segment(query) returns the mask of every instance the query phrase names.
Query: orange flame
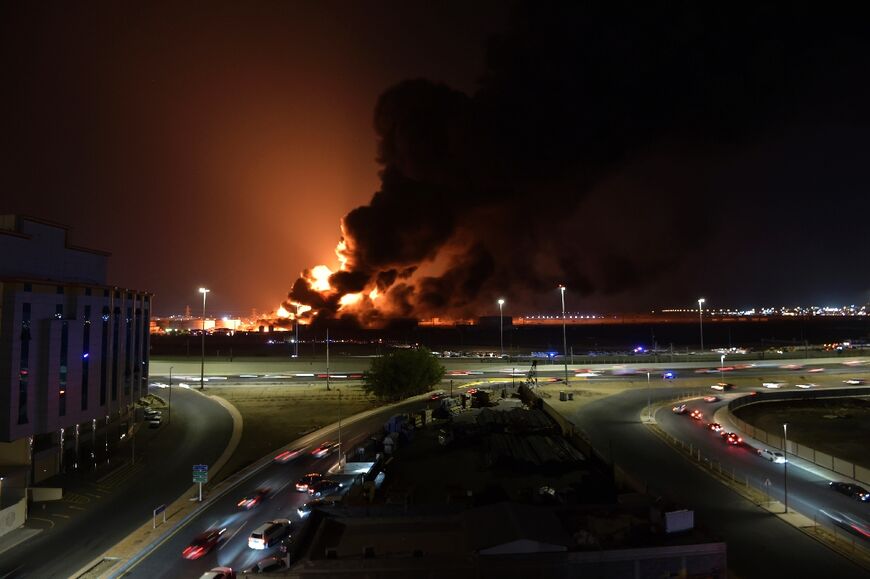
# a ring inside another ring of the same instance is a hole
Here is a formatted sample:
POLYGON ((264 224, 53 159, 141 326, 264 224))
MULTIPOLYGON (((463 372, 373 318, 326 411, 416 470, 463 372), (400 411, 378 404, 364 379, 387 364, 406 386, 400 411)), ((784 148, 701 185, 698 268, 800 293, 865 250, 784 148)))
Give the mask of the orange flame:
POLYGON ((309 282, 312 289, 319 292, 326 292, 332 289, 329 283, 329 277, 334 273, 331 269, 325 265, 317 265, 310 270, 310 275, 309 282))

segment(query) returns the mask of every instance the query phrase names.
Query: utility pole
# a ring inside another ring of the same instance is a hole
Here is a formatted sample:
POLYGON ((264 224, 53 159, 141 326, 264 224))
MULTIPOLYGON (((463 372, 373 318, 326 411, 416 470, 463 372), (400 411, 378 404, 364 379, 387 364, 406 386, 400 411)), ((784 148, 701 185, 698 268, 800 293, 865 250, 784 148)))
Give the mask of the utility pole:
POLYGON ((568 363, 567 359, 568 355, 567 347, 566 330, 565 296, 566 287, 563 285, 559 285, 559 289, 561 293, 562 317, 563 339, 563 351, 564 375, 565 385, 568 386, 568 369, 567 367, 568 363))
POLYGON ((329 360, 329 338, 328 327, 326 333, 326 385, 327 391, 330 391, 330 383, 329 360))

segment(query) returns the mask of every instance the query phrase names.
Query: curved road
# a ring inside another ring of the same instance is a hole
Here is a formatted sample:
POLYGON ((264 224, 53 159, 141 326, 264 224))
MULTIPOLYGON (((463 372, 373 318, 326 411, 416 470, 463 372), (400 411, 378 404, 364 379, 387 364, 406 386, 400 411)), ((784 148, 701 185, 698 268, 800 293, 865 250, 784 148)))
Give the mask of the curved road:
MULTIPOLYGON (((740 577, 867 577, 867 572, 781 520, 774 515, 763 510, 706 474, 656 436, 638 419, 647 402, 647 390, 641 389, 626 392, 590 403, 565 416, 587 433, 594 446, 638 478, 646 482, 652 492, 696 511, 696 525, 727 542, 729 570, 740 577)), ((653 399, 664 401, 683 394, 683 390, 675 388, 653 390, 653 399)))
POLYGON ((156 430, 140 429, 137 439, 135 464, 123 467, 102 483, 78 481, 76 496, 89 498, 71 503, 68 498, 51 506, 53 510, 63 509, 49 519, 35 504, 30 515, 55 523, 51 527, 25 542, 0 555, 0 577, 64 578, 86 565, 150 519, 153 507, 174 501, 191 486, 191 465, 195 463, 213 464, 225 449, 232 432, 232 420, 228 412, 216 402, 197 393, 179 389, 173 393, 171 423, 156 430))

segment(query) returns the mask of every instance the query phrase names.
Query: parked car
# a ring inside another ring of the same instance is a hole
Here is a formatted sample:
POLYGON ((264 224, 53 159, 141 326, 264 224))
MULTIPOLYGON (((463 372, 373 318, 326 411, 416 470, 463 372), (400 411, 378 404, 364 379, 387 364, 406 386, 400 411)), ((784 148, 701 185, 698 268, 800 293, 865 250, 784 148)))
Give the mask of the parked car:
POLYGON ((200 579, 235 579, 236 575, 235 571, 229 567, 216 567, 200 576, 200 579))
POLYGON ((195 537, 188 546, 183 550, 182 554, 185 559, 193 560, 198 559, 208 553, 217 545, 226 529, 224 528, 211 528, 195 537))
POLYGON ((258 561, 255 565, 247 570, 246 573, 269 573, 279 571, 285 568, 286 564, 283 558, 278 556, 271 556, 258 561))
POLYGON ((307 492, 311 496, 318 498, 336 492, 343 487, 343 484, 337 481, 329 479, 322 479, 310 485, 307 492))
POLYGON ((857 484, 835 481, 829 483, 830 488, 835 491, 860 501, 865 502, 870 502, 870 492, 857 484))
POLYGON ((757 454, 762 457, 772 462, 779 463, 783 463, 788 462, 783 453, 776 451, 774 451, 764 448, 757 449, 757 454))
POLYGON ((304 476, 296 483, 295 487, 297 491, 302 492, 307 492, 310 486, 315 483, 319 481, 323 478, 323 475, 319 473, 309 473, 304 476))

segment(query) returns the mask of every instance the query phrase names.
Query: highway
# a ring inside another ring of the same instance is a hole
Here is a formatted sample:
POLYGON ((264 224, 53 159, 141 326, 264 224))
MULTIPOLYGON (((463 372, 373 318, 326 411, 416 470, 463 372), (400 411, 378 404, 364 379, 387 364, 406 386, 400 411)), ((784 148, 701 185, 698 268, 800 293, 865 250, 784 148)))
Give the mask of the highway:
MULTIPOLYGON (((306 451, 297 458, 286 463, 273 463, 233 488, 226 494, 209 504, 184 525, 174 532, 125 574, 124 578, 174 578, 195 577, 216 566, 229 566, 238 571, 250 568, 258 561, 277 552, 278 546, 261 551, 248 548, 248 536, 261 523, 277 518, 286 518, 298 525, 297 507, 310 500, 309 495, 295 491, 295 482, 309 472, 325 472, 337 463, 337 454, 318 459, 311 456, 309 451, 318 443, 306 445, 306 451), (224 539, 214 550, 197 560, 187 560, 182 557, 182 551, 196 535, 212 527, 225 528, 224 539), (238 501, 254 494, 258 488, 271 488, 271 494, 263 503, 249 510, 238 508, 238 501)), ((425 402, 416 401, 400 404, 342 428, 342 445, 347 451, 374 433, 382 431, 384 422, 394 414, 424 407, 425 402)), ((337 440, 337 431, 330 431, 321 440, 337 440)))
MULTIPOLYGON (((719 434, 710 430, 705 426, 711 421, 715 410, 724 405, 732 398, 742 394, 731 394, 714 404, 707 404, 700 399, 687 403, 687 409, 700 409, 705 415, 701 421, 690 418, 688 414, 676 414, 667 408, 661 408, 655 415, 656 421, 663 430, 699 450, 703 458, 713 461, 716 466, 733 473, 737 479, 747 481, 753 488, 766 491, 773 500, 785 502, 785 475, 786 465, 774 463, 757 455, 756 448, 745 444, 734 446, 726 444, 719 434)), ((830 489, 828 483, 832 480, 843 480, 832 473, 828 478, 819 466, 809 469, 799 465, 804 461, 794 461, 793 456, 788 466, 788 497, 789 507, 822 524, 836 524, 870 545, 870 505, 845 496, 830 489)), ((771 448, 760 444, 759 448, 771 448)))
MULTIPOLYGON (((729 571, 740 577, 867 577, 866 571, 780 519, 744 498, 700 469, 654 434, 638 419, 647 402, 646 388, 628 391, 596 401, 581 407, 566 417, 585 432, 595 447, 648 485, 650 492, 664 497, 676 504, 696 511, 696 525, 713 535, 728 542, 729 571)), ((653 402, 669 400, 686 393, 685 389, 675 388, 652 389, 653 402)), ((734 454, 746 460, 762 460, 740 449, 723 449, 719 451, 738 450, 734 454)), ((761 474, 770 465, 756 463, 761 474)), ((698 425, 684 424, 679 428, 690 428, 698 425)), ((706 434, 699 428, 693 435, 706 434)), ((670 414, 670 406, 664 412, 670 414)))
POLYGON ((63 578, 93 560, 148 520, 154 507, 162 503, 171 503, 190 486, 190 465, 199 462, 213 463, 224 450, 232 432, 232 418, 219 404, 194 392, 180 391, 174 395, 171 424, 165 424, 157 431, 141 432, 143 440, 137 447, 136 464, 118 462, 120 469, 101 482, 90 482, 87 475, 73 485, 74 493, 65 488, 64 499, 47 505, 44 511, 41 504, 33 504, 27 527, 47 528, 24 543, 0 555, 0 577, 63 578), (143 442, 146 437, 151 437, 148 443, 143 442))

